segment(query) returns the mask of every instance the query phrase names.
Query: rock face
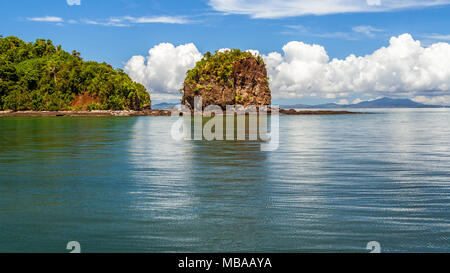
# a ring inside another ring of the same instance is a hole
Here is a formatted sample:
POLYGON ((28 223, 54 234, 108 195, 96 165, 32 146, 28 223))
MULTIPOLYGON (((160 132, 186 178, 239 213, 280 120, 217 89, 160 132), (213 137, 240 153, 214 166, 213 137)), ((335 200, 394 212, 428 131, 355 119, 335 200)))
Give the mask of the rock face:
POLYGON ((213 55, 207 53, 203 59, 197 63, 196 67, 188 72, 184 83, 182 103, 192 108, 194 104, 194 98, 199 95, 202 99, 203 108, 210 105, 217 105, 224 109, 229 105, 253 105, 258 106, 271 104, 271 94, 265 64, 261 57, 255 57, 251 53, 238 50, 231 50, 223 52, 217 52, 213 55))

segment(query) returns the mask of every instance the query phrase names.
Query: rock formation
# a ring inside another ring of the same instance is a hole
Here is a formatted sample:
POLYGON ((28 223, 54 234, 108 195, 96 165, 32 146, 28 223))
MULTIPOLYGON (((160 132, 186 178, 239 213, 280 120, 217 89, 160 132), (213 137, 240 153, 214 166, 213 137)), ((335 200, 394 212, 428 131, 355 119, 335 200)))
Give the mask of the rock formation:
POLYGON ((271 94, 268 81, 266 68, 263 60, 260 56, 256 57, 249 53, 234 49, 223 52, 217 52, 213 55, 207 53, 202 60, 197 63, 195 68, 187 72, 187 76, 184 83, 182 103, 192 108, 194 104, 194 97, 200 96, 202 99, 203 108, 209 105, 217 105, 224 109, 229 105, 241 105, 245 106, 252 105, 258 106, 271 104, 271 94))

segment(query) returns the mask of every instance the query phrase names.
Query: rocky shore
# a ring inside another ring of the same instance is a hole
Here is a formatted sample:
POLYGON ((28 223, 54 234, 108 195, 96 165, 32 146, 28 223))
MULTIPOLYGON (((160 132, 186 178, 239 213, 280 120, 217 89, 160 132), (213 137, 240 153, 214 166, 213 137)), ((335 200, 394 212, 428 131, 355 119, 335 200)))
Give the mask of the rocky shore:
POLYGON ((140 111, 126 110, 115 111, 109 110, 95 110, 93 111, 0 111, 0 117, 62 117, 66 116, 71 117, 117 117, 140 116, 171 116, 171 110, 144 110, 140 111))
MULTIPOLYGON (((144 110, 140 111, 126 110, 117 111, 107 110, 96 110, 94 111, 0 111, 0 117, 65 117, 63 116, 72 117, 119 117, 142 116, 171 116, 171 110, 144 110)), ((279 113, 282 115, 331 115, 354 114, 365 114, 360 112, 340 111, 320 110, 316 110, 308 111, 310 110, 297 111, 293 109, 288 110, 280 109, 279 113)))

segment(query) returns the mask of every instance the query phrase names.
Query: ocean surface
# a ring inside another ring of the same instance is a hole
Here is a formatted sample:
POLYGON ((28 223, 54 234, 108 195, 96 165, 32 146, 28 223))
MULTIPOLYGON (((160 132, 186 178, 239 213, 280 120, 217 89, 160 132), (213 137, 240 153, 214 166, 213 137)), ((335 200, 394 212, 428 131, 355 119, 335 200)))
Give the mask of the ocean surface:
POLYGON ((375 114, 326 116, 280 116, 280 146, 277 151, 262 152, 258 141, 175 141, 168 135, 173 118, 158 117, 78 118, 74 117, 26 118, 18 117, 0 118, 0 252, 69 252, 66 248, 68 241, 79 241, 82 252, 368 252, 365 247, 370 240, 380 242, 382 252, 450 252, 450 109, 367 109, 375 114))

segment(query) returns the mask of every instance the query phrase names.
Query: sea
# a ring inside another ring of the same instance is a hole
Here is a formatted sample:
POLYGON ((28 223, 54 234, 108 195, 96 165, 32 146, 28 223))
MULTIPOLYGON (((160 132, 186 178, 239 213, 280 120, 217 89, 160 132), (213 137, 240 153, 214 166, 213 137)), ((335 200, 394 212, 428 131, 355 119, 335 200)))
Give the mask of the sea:
POLYGON ((377 242, 380 252, 450 252, 450 109, 357 109, 370 114, 349 115, 279 116, 279 146, 276 150, 262 151, 260 141, 237 141, 174 140, 170 133, 174 118, 166 117, 0 117, 0 252, 47 252, 68 253, 67 244, 74 241, 78 243, 82 252, 132 252, 155 253, 192 252, 355 252, 368 253, 368 242, 377 242))

